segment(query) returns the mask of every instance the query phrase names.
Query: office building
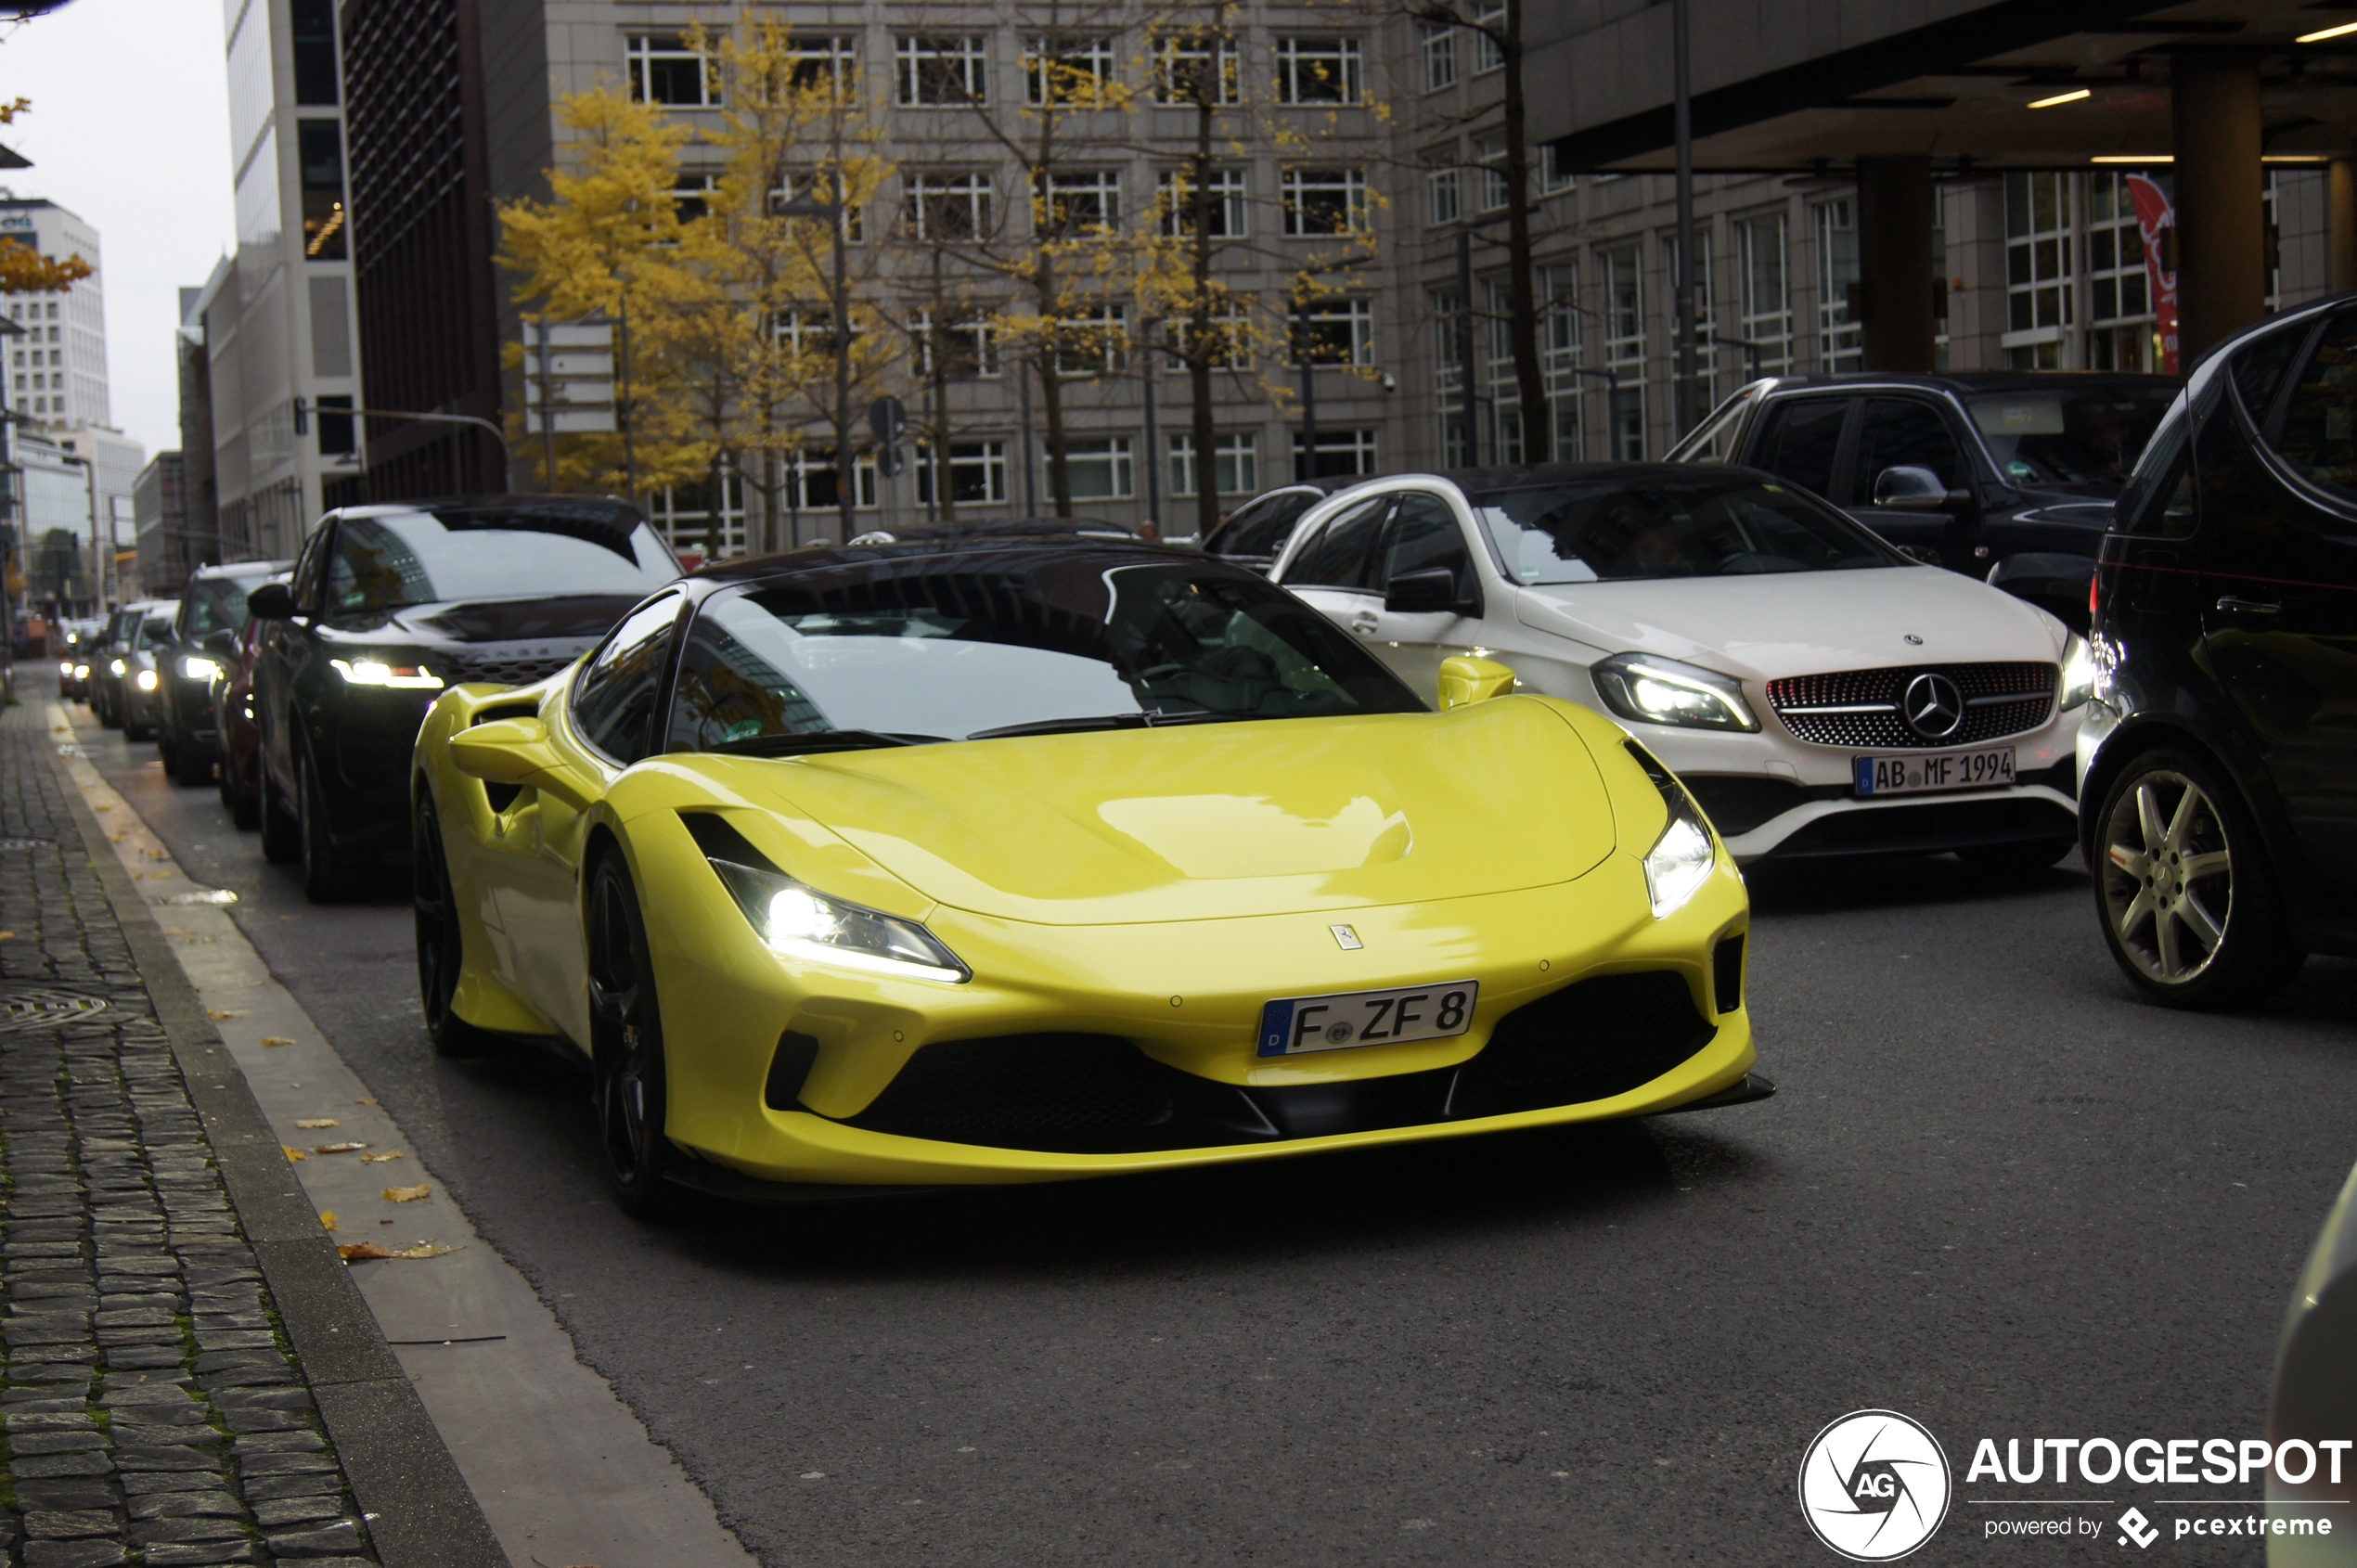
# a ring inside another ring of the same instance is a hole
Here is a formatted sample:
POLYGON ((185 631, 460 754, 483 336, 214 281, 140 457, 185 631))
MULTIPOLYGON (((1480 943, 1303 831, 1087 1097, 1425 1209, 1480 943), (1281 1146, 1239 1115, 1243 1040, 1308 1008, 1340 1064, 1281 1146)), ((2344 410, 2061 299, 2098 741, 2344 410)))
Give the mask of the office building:
POLYGON ((138 475, 147 462, 144 444, 117 431, 86 425, 50 433, 58 450, 80 464, 87 493, 90 546, 100 598, 110 607, 140 596, 136 569, 135 495, 138 475))
POLYGON ((192 547, 187 502, 186 469, 181 452, 159 453, 137 476, 133 495, 138 592, 150 596, 176 595, 192 567, 202 562, 202 555, 192 547))
POLYGON ((6 316, 27 328, 26 337, 6 339, 10 407, 52 429, 110 425, 104 303, 104 279, 99 236, 95 228, 66 209, 47 199, 0 196, 0 238, 23 243, 50 259, 80 258, 91 266, 91 274, 63 290, 9 298, 6 302, 6 316))

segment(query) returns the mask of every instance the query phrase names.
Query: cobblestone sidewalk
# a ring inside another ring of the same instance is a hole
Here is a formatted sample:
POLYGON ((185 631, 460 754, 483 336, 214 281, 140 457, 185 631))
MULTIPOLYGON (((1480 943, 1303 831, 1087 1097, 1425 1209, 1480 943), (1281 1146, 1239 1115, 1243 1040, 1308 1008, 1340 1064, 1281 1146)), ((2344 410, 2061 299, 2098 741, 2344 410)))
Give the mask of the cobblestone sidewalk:
POLYGON ((23 1568, 293 1562, 311 1568, 358 1568, 374 1562, 366 1527, 291 1351, 161 1024, 71 813, 38 706, 0 711, 0 1555, 23 1568))

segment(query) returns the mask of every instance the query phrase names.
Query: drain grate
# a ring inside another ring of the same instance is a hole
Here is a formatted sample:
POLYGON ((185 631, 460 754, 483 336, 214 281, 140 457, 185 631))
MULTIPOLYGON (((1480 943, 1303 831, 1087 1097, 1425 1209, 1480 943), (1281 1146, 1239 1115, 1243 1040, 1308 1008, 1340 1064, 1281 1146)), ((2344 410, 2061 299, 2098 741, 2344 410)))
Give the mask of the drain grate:
POLYGON ((0 997, 0 1033, 11 1033, 54 1026, 94 1014, 108 1008, 107 999, 58 990, 29 987, 0 997))

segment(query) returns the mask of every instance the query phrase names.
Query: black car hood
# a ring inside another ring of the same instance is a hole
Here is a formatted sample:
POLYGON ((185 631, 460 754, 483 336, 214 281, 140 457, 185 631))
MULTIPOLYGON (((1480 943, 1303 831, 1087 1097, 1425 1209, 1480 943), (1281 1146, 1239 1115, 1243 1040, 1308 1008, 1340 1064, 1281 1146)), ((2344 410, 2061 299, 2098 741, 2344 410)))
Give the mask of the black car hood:
POLYGON ((379 642, 392 640, 417 646, 457 646, 535 641, 567 642, 600 637, 640 600, 637 596, 587 596, 491 601, 444 602, 327 619, 321 628, 331 636, 379 642))

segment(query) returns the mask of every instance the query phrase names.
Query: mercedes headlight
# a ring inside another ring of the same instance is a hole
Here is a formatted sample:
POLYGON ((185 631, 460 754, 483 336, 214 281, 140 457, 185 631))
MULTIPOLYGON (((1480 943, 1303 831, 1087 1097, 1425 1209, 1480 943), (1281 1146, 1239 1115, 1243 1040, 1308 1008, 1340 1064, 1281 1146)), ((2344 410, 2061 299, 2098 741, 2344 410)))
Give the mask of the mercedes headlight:
POLYGON ((335 659, 328 661, 348 685, 414 689, 441 689, 446 683, 421 662, 396 662, 385 658, 364 655, 350 660, 335 659))
POLYGON ((921 924, 825 895, 782 873, 709 856, 709 862, 766 945, 779 954, 867 972, 956 983, 971 980, 972 970, 921 924))
POLYGON ((153 668, 142 668, 135 677, 135 683, 138 690, 145 692, 152 692, 157 688, 159 682, 158 673, 153 668))
POLYGON ((2060 711, 2068 712, 2086 703, 2090 699, 2098 672, 2093 650, 2087 640, 2074 634, 2068 637, 2061 670, 2060 711))
POLYGON ((1616 715, 1638 722, 1727 731, 1758 732, 1761 726, 1744 696, 1740 681, 1712 671, 1648 654, 1624 653, 1601 661, 1591 671, 1598 690, 1616 715))
POLYGON ((183 658, 181 665, 183 675, 186 678, 209 682, 223 674, 223 667, 216 660, 200 655, 190 655, 183 658))

